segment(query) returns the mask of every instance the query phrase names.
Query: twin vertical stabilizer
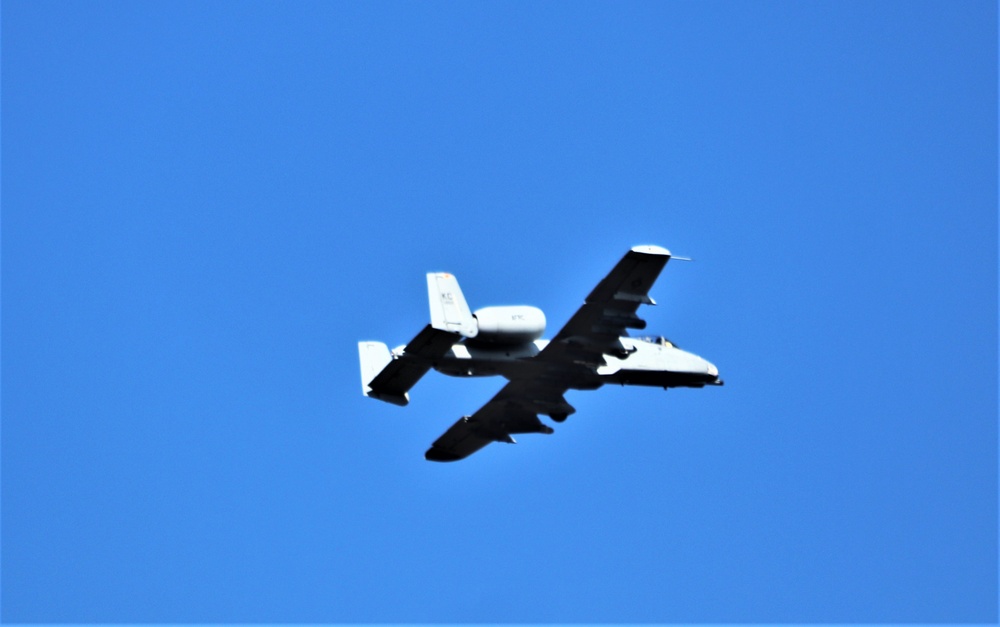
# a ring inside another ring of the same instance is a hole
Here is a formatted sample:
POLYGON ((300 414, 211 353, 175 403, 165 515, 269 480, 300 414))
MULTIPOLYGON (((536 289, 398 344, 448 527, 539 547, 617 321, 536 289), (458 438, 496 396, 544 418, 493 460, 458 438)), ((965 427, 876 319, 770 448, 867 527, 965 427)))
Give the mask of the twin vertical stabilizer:
POLYGON ((436 329, 456 333, 468 338, 476 337, 478 331, 478 326, 475 318, 472 314, 454 275, 447 273, 427 273, 427 281, 431 320, 431 326, 436 329))
POLYGON ((384 343, 371 341, 359 342, 362 388, 366 396, 399 405, 406 405, 409 401, 408 390, 463 337, 475 337, 478 331, 477 323, 468 306, 455 277, 447 273, 428 273, 427 278, 431 322, 400 351, 391 352, 384 343))

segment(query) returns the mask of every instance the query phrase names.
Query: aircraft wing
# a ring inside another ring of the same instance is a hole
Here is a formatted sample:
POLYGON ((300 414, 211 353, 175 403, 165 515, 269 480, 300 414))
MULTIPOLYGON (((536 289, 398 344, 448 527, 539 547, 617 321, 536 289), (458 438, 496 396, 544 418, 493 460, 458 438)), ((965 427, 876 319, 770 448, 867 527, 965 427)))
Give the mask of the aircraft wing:
POLYGON ((612 270, 590 293, 581 307, 538 356, 542 361, 563 361, 595 366, 604 365, 603 354, 610 354, 625 357, 628 353, 618 338, 627 335, 627 329, 644 329, 647 323, 635 314, 641 304, 656 304, 647 294, 672 255, 666 249, 655 246, 638 246, 631 249, 612 270))
POLYGON ((573 413, 573 408, 566 403, 562 396, 568 387, 542 379, 538 380, 520 379, 509 383, 485 405, 472 415, 463 417, 438 438, 426 453, 425 458, 431 461, 457 461, 474 453, 494 441, 510 443, 516 442, 510 435, 524 433, 552 433, 553 429, 540 421, 537 414, 545 408, 558 407, 564 414, 573 413))
POLYGON ((654 246, 639 246, 631 249, 585 299, 585 303, 540 353, 533 359, 539 366, 529 375, 511 381, 490 401, 471 416, 463 417, 435 441, 424 457, 431 461, 456 461, 471 455, 494 441, 513 443, 512 433, 552 433, 552 428, 539 421, 538 414, 546 414, 559 422, 576 410, 564 400, 565 391, 574 388, 590 389, 601 384, 589 376, 595 368, 605 363, 604 354, 628 355, 620 340, 628 328, 642 329, 647 324, 635 314, 640 304, 655 304, 647 294, 670 258, 669 250, 654 246))

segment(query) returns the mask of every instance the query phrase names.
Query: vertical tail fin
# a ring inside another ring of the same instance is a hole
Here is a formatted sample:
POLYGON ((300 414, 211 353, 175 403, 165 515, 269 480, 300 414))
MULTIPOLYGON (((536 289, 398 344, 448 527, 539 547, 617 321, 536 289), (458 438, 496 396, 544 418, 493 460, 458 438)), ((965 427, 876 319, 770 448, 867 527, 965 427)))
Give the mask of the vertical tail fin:
POLYGON ((428 292, 432 327, 436 329, 460 334, 465 337, 475 337, 478 332, 478 325, 472 314, 456 279, 453 275, 446 273, 427 273, 428 292))
POLYGON ((362 389, 365 396, 372 396, 372 390, 369 384, 393 361, 392 356, 386 344, 372 341, 366 341, 358 344, 360 360, 362 389))

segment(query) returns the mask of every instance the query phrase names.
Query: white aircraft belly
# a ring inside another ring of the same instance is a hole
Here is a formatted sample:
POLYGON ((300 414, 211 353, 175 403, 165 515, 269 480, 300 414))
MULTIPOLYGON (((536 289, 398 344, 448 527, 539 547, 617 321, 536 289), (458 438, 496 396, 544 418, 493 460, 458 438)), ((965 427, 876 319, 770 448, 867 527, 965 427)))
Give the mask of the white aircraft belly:
POLYGON ((463 343, 456 344, 434 367, 442 373, 457 376, 488 376, 500 374, 516 373, 525 367, 524 363, 534 357, 548 344, 548 340, 537 340, 529 344, 509 347, 483 347, 469 346, 463 343))

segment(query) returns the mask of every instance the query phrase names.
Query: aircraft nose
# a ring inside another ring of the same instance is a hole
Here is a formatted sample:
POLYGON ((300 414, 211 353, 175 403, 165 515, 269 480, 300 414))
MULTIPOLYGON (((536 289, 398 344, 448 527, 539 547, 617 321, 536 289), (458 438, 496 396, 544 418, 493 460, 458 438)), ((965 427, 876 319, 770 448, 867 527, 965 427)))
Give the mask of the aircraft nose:
POLYGON ((722 385, 723 381, 718 377, 719 373, 718 368, 712 363, 705 361, 707 374, 715 378, 713 384, 718 385, 722 385))
POLYGON ((689 373, 696 376, 706 384, 721 385, 721 379, 718 378, 719 372, 718 368, 713 364, 707 360, 697 355, 678 350, 674 354, 676 358, 674 369, 677 372, 689 373), (704 379, 706 375, 710 379, 706 382, 704 379))

